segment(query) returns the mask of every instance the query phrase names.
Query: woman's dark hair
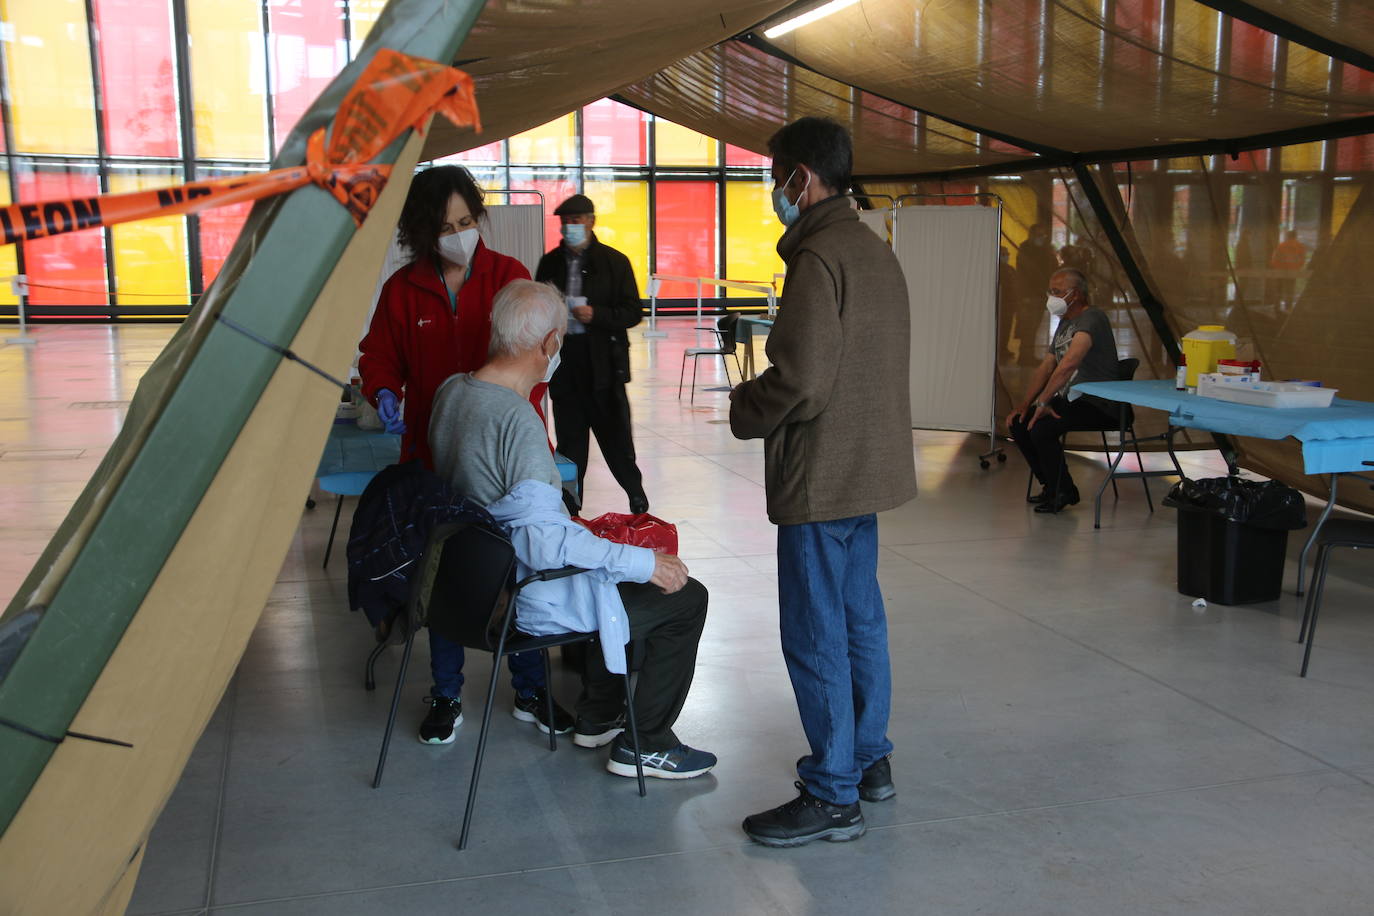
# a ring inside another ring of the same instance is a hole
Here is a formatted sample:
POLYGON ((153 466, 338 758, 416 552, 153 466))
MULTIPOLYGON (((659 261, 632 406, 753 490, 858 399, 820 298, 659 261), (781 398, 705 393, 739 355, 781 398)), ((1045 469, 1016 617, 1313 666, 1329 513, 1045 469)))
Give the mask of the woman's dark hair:
POLYGON ((784 173, 790 173, 800 164, 809 167, 824 184, 837 193, 844 194, 851 184, 853 156, 850 135, 842 125, 828 118, 804 117, 781 128, 768 140, 768 149, 771 157, 784 173))
POLYGON ((466 168, 447 165, 433 167, 416 174, 413 179, 399 219, 398 228, 400 242, 411 250, 414 259, 436 254, 449 200, 457 192, 466 202, 474 220, 480 219, 485 213, 482 192, 466 168))

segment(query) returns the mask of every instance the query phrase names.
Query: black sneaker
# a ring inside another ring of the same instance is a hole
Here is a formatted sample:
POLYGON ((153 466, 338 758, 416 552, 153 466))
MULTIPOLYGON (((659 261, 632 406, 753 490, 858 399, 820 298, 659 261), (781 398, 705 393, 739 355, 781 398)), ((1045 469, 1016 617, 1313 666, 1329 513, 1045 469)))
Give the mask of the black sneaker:
MULTIPOLYGON (((871 802, 885 801, 895 796, 896 792, 891 777, 889 756, 880 759, 863 770, 858 786, 858 790, 861 800, 871 802)), ((797 762, 798 771, 806 757, 803 756, 797 762)))
MULTIPOLYGON (((512 716, 517 720, 536 724, 541 732, 548 734, 550 729, 547 719, 548 711, 546 697, 546 688, 536 688, 529 697, 516 696, 512 710, 512 716)), ((553 706, 554 724, 553 730, 557 734, 565 734, 573 729, 574 723, 572 716, 555 702, 553 706)))
POLYGON ((879 802, 893 798, 896 793, 891 775, 890 764, 890 757, 885 756, 872 764, 863 771, 858 787, 859 795, 862 801, 873 802, 879 802))
POLYGON ((610 742, 624 731, 626 719, 623 714, 612 721, 603 723, 591 722, 579 716, 577 719, 573 739, 575 745, 586 748, 599 748, 610 742))
POLYGON ((1080 500, 1080 495, 1076 487, 1071 487, 1066 490, 1062 490, 1057 497, 1052 497, 1034 507, 1034 512, 1045 514, 1056 514, 1067 507, 1077 504, 1080 500))
POLYGON ((432 702, 430 710, 420 727, 418 739, 421 743, 438 745, 453 743, 455 730, 463 722, 461 699, 438 696, 424 698, 432 702))
MULTIPOLYGON (((692 748, 684 744, 666 751, 640 753, 645 777, 668 779, 687 779, 706 774, 715 766, 717 759, 714 754, 692 748)), ((633 778, 637 776, 634 750, 618 739, 613 746, 606 768, 610 773, 633 778)))
POLYGON ((798 798, 781 806, 747 817, 743 822, 743 830, 753 840, 768 847, 791 847, 804 845, 818 839, 836 842, 855 840, 864 835, 866 828, 858 801, 848 805, 833 805, 810 794, 803 783, 799 781, 794 784, 799 791, 798 798))

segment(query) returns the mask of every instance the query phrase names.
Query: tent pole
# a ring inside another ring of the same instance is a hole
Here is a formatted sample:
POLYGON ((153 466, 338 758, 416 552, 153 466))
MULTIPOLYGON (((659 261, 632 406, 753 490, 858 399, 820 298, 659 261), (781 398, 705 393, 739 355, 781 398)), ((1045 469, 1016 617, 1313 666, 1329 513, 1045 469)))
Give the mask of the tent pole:
POLYGON ((1149 317, 1173 365, 1178 366, 1182 358, 1177 341, 1165 317, 1162 303, 1155 294, 1139 265, 1134 254, 1087 165, 1078 162, 1072 169, 1090 206, 1095 214, 1136 293, 1141 306, 1149 317))

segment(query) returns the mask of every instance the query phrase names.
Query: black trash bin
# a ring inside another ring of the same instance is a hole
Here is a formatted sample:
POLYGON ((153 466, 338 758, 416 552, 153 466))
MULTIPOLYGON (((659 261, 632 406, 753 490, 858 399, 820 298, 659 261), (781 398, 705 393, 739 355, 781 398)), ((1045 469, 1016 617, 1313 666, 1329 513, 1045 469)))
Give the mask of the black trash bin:
POLYGON ((1233 477, 1181 481, 1172 489, 1163 503, 1178 509, 1177 534, 1177 568, 1179 593, 1225 605, 1248 604, 1276 600, 1281 593, 1288 531, 1305 527, 1305 504, 1299 491, 1273 481, 1251 481, 1233 477))

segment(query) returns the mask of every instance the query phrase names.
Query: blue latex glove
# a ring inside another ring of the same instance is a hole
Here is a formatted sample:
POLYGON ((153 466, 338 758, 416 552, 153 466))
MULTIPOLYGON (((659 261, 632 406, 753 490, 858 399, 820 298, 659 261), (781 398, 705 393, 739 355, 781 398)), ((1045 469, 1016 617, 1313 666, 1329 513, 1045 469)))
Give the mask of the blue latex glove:
POLYGON ((400 408, 396 394, 387 388, 378 392, 377 401, 377 407, 378 417, 383 423, 387 433, 400 435, 406 433, 406 428, 401 419, 400 408))

